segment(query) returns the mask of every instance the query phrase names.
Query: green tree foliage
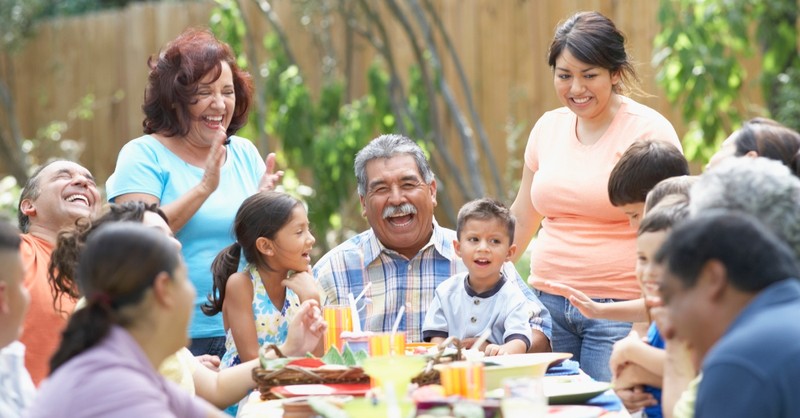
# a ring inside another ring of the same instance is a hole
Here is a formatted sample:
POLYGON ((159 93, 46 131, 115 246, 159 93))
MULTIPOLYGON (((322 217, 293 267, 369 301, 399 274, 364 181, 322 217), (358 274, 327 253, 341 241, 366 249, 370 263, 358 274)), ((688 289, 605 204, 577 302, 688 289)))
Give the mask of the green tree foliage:
POLYGON ((717 149, 719 142, 740 125, 743 119, 758 115, 768 115, 796 129, 800 128, 800 79, 800 63, 797 50, 797 21, 798 3, 793 0, 662 0, 658 16, 662 30, 655 40, 654 63, 659 66, 658 82, 666 90, 667 98, 673 103, 680 103, 684 120, 689 122, 690 130, 684 140, 687 157, 693 160, 706 160, 717 149), (753 88, 759 85, 762 90, 767 109, 757 109, 741 100, 741 92, 744 87, 753 88), (760 57, 760 76, 748 75, 741 60, 748 57, 760 57))

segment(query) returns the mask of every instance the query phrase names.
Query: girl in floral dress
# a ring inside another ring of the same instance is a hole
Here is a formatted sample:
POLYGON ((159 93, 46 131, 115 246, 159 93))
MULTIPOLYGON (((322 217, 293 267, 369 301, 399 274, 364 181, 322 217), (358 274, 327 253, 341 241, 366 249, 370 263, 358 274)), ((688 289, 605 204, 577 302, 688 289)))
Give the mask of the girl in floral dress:
POLYGON ((226 332, 226 352, 221 361, 221 369, 257 358, 259 347, 273 343, 280 346, 286 341, 288 325, 301 303, 308 299, 320 300, 317 288, 310 271, 310 255, 315 239, 311 233, 305 207, 300 201, 284 193, 274 192, 262 192, 247 198, 237 212, 233 228, 237 241, 219 253, 212 264, 212 270, 214 281, 212 294, 203 311, 208 315, 213 315, 221 311, 226 332), (241 253, 247 263, 243 271, 238 271, 241 253))

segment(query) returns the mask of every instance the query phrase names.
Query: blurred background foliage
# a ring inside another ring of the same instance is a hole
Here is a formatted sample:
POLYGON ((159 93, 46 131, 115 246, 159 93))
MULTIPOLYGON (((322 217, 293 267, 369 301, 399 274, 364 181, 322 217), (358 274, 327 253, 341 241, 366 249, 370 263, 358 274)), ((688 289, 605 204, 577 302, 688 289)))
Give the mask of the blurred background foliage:
POLYGON ((654 64, 660 69, 657 77, 669 100, 681 108, 684 120, 690 123, 690 130, 682 140, 688 159, 706 161, 715 152, 721 142, 746 119, 756 116, 769 116, 794 129, 800 129, 800 60, 798 56, 798 2, 794 0, 662 0, 658 17, 662 28, 661 32, 655 39, 654 64), (760 85, 767 109, 755 108, 741 97, 743 90, 753 88, 754 82, 760 85), (744 60, 757 60, 759 74, 747 74, 744 60))
MULTIPOLYGON (((515 193, 526 126, 514 123, 505 130, 509 161, 503 161, 499 170, 471 97, 469 84, 432 0, 289 0, 295 13, 285 18, 297 19, 313 37, 316 51, 293 51, 269 0, 215 0, 216 6, 208 22, 217 35, 236 49, 241 65, 253 73, 257 94, 250 122, 239 134, 255 141, 261 150, 278 151, 281 167, 288 167, 284 188, 310 202, 310 215, 321 251, 364 228, 352 172, 353 156, 366 142, 381 132, 399 132, 416 139, 429 155, 436 174, 444 174, 439 187, 440 221, 450 225, 460 202, 488 194, 509 200, 515 193), (376 55, 367 73, 366 94, 350 98, 352 39, 365 39, 376 55), (332 21, 345 22, 347 29, 345 49, 334 51, 331 31, 332 21), (415 63, 403 69, 397 65, 393 46, 410 44, 415 63), (295 57, 306 52, 324 55, 321 68, 301 68, 295 57), (302 74, 321 71, 323 81, 317 91, 311 91, 302 74), (443 125, 454 126, 459 147, 445 147, 443 125), (263 39, 255 39, 251 27, 257 19, 271 28, 263 39), (241 14, 244 3, 256 4, 261 13, 241 14), (389 18, 403 29, 388 36, 386 28, 389 18), (450 78, 443 77, 442 63, 455 70, 450 78), (454 89, 466 98, 457 104, 453 97, 454 89), (476 170, 479 155, 487 170, 476 170), (463 164, 454 163, 455 155, 463 164)), ((798 25, 796 0, 661 0, 658 18, 662 30, 654 40, 655 52, 651 60, 658 70, 658 82, 691 128, 682 141, 689 158, 702 164, 718 147, 719 143, 746 118, 768 115, 796 129, 800 128, 800 64, 797 51, 798 25), (746 100, 744 92, 760 87, 765 105, 758 108, 746 100)), ((35 166, 53 157, 78 159, 83 144, 64 135, 72 122, 92 119, 92 112, 106 100, 87 93, 67 116, 43 125, 29 138, 19 132, 8 79, 0 79, 0 156, 11 175, 0 182, 0 209, 13 215, 19 186, 35 166)), ((0 0, 0 38, 4 67, 32 32, 39 20, 122 7, 140 0, 0 0)))

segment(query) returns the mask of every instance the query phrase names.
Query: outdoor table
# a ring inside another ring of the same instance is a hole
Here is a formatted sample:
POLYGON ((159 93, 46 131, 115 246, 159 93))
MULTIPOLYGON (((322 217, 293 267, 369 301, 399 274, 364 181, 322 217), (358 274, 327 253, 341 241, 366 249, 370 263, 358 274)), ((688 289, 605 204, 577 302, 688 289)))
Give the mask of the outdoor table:
MULTIPOLYGON (((248 398, 240 408, 237 417, 244 418, 280 418, 283 416, 282 399, 262 401, 259 392, 255 391, 248 398)), ((626 411, 619 398, 612 389, 608 389, 607 391, 586 402, 585 405, 593 405, 601 407, 607 411, 600 417, 605 418, 629 418, 630 414, 626 411)), ((546 376, 571 376, 577 379, 582 379, 591 380, 591 378, 578 368, 578 363, 570 360, 566 360, 560 365, 549 369, 546 376)))

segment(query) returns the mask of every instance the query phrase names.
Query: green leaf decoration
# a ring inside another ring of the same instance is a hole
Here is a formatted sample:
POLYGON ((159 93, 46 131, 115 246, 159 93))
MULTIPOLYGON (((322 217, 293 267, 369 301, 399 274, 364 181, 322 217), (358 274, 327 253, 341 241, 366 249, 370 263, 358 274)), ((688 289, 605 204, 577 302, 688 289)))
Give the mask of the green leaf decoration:
POLYGON ((344 364, 349 367, 353 367, 357 365, 355 356, 353 352, 347 343, 345 343, 344 350, 342 354, 342 357, 344 361, 344 364))
POLYGON ((338 350, 335 346, 332 346, 327 353, 323 356, 321 360, 327 364, 332 365, 345 365, 345 362, 338 350))

